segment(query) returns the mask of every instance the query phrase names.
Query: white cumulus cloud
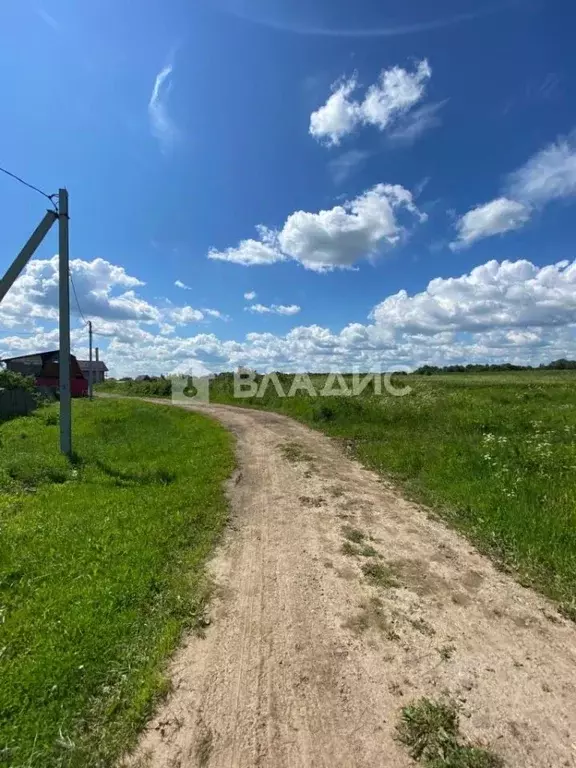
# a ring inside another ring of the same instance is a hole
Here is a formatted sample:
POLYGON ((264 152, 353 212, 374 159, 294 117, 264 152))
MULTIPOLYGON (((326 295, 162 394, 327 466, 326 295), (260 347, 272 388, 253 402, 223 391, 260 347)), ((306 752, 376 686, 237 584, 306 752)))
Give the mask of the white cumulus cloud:
MULTIPOLYGON (((90 262, 79 259, 70 260, 70 270, 82 311, 85 315, 107 318, 146 321, 156 321, 159 317, 158 309, 136 294, 133 289, 145 285, 141 280, 127 274, 124 268, 114 265, 103 259, 97 258, 90 262)), ((25 317, 57 318, 58 296, 58 255, 48 260, 33 259, 8 293, 0 307, 2 319, 12 317, 18 319, 25 317)), ((78 313, 74 294, 71 303, 72 314, 78 313)))
MULTIPOLYGON (((183 325, 204 320, 206 316, 226 319, 225 315, 215 309, 199 310, 189 306, 176 307, 165 301, 159 305, 151 303, 135 290, 144 286, 144 282, 126 272, 125 268, 112 264, 100 257, 90 261, 71 259, 70 270, 75 288, 71 298, 71 314, 79 317, 78 303, 83 314, 94 321, 98 333, 106 334, 108 328, 115 328, 114 333, 133 334, 138 324, 159 326, 161 332, 173 325, 183 325)), ((0 306, 0 329, 12 329, 26 330, 39 322, 55 322, 58 318, 58 255, 48 259, 34 259, 30 261, 22 275, 17 279, 0 306)))
POLYGON ((175 286, 181 289, 186 290, 192 290, 191 287, 179 280, 176 280, 174 283, 175 286))
POLYGON ((209 308, 203 308, 202 311, 207 316, 223 320, 229 320, 228 316, 217 310, 209 308))
MULTIPOLYGON (((337 146, 344 137, 352 133, 361 125, 372 125, 383 131, 390 127, 399 118, 406 115, 424 96, 427 83, 431 76, 431 70, 427 60, 421 60, 412 72, 397 66, 382 71, 377 82, 368 88, 362 100, 354 100, 353 95, 358 88, 357 77, 340 80, 334 84, 332 93, 324 105, 310 115, 309 133, 317 140, 331 146, 337 146)), ((421 132, 426 129, 423 124, 421 132)))
POLYGON ((333 92, 324 105, 311 114, 309 132, 316 140, 325 141, 329 145, 338 145, 343 137, 353 132, 361 121, 360 104, 350 99, 357 86, 356 78, 351 78, 334 84, 333 92))
POLYGON ((457 239, 449 245, 452 250, 458 250, 469 246, 477 240, 521 228, 529 219, 531 215, 531 208, 517 201, 502 197, 472 209, 459 219, 456 225, 457 229, 457 239))
POLYGON ((255 291, 251 291, 244 293, 244 297, 247 301, 251 301, 255 299, 257 295, 255 291))
POLYGON ((198 322, 204 319, 204 315, 201 311, 190 306, 184 306, 169 311, 168 315, 168 319, 176 325, 186 325, 192 323, 198 322))
POLYGON ((260 240, 251 239, 247 239, 240 242, 238 246, 229 248, 224 251, 219 251, 215 249, 211 249, 208 254, 209 259, 228 261, 248 266, 270 264, 284 260, 284 255, 278 250, 276 234, 264 226, 260 225, 256 227, 260 240))
MULTIPOLYGON (((427 363, 438 365, 473 362, 511 362, 536 364, 564 357, 576 358, 576 262, 564 261, 541 267, 526 261, 497 261, 493 260, 457 277, 432 279, 422 291, 410 294, 402 290, 386 297, 376 305, 365 323, 354 322, 334 331, 317 324, 292 327, 287 333, 253 332, 234 339, 220 338, 214 333, 194 332, 190 335, 177 322, 197 322, 199 310, 190 307, 152 306, 158 322, 147 321, 149 311, 136 317, 99 317, 96 324, 101 355, 115 376, 166 373, 178 370, 232 370, 244 365, 263 371, 375 370, 401 364, 412 368, 427 363)), ((47 305, 37 301, 46 295, 42 280, 51 281, 52 266, 49 260, 33 266, 34 281, 23 293, 15 292, 21 300, 18 327, 7 325, 4 305, 12 291, 0 307, 0 358, 57 347, 57 327, 47 305)), ((108 281, 113 274, 123 294, 134 294, 142 282, 103 260, 98 264, 84 261, 84 273, 94 275, 94 284, 114 295, 108 281)), ((86 329, 80 326, 72 331, 73 350, 81 356, 86 354, 86 329)), ((78 292, 81 303, 86 297, 86 291, 78 292)))
POLYGON ((350 201, 326 210, 315 213, 298 211, 290 215, 280 231, 275 232, 262 226, 258 228, 261 240, 244 240, 237 247, 221 251, 211 250, 207 257, 247 265, 268 264, 288 259, 294 260, 308 269, 320 272, 340 268, 350 268, 361 258, 378 254, 383 248, 397 245, 406 231, 398 218, 400 214, 408 215, 411 220, 424 221, 427 217, 418 210, 409 191, 398 185, 379 184, 350 201))
POLYGON ((525 260, 500 262, 492 260, 457 278, 438 278, 431 281, 425 291, 409 296, 405 290, 387 298, 373 309, 372 318, 379 327, 424 334, 455 330, 467 332, 500 328, 514 329, 519 328, 565 326, 576 322, 576 262, 563 261, 541 268, 525 260))
POLYGON ((297 305, 278 305, 274 304, 270 306, 266 306, 261 304, 255 304, 245 308, 248 311, 260 314, 276 314, 288 316, 295 315, 301 311, 301 307, 297 305))

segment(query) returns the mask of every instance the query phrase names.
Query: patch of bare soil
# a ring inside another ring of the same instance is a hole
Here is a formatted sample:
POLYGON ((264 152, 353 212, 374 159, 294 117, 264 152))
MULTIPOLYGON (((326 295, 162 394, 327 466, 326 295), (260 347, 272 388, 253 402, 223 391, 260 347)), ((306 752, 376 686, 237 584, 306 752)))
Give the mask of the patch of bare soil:
POLYGON ((363 768, 411 766, 413 762, 394 734, 401 707, 422 696, 437 699, 446 696, 459 703, 462 736, 502 757, 506 766, 529 768, 576 766, 576 627, 559 615, 551 604, 497 570, 463 538, 431 519, 376 475, 345 456, 328 438, 280 415, 211 404, 201 409, 222 421, 237 437, 240 471, 229 489, 233 517, 228 533, 211 566, 218 588, 205 638, 189 637, 170 665, 174 690, 144 733, 139 748, 126 763, 162 768, 205 766, 212 768, 287 767, 363 768))

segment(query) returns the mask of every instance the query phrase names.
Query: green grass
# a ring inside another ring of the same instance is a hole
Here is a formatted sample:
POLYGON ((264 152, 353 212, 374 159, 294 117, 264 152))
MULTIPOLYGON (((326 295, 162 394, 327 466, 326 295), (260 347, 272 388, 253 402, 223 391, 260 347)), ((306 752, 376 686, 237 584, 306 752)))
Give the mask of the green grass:
MULTIPOLYGON (((523 583, 532 585, 559 602, 566 615, 576 618, 576 376, 575 372, 537 371, 527 372, 398 377, 398 382, 413 389, 406 397, 379 396, 369 387, 358 397, 313 397, 304 393, 280 399, 271 385, 262 397, 234 399, 230 375, 219 375, 211 385, 211 400, 278 411, 317 428, 338 439, 366 465, 394 479, 412 497, 427 504, 505 567, 511 569, 523 583)), ((284 389, 288 392, 292 377, 281 373, 284 389)), ((314 384, 321 383, 325 376, 311 376, 314 384)))
POLYGON ((436 702, 424 698, 402 709, 401 719, 397 729, 397 739, 409 748, 411 757, 428 768, 500 768, 503 764, 500 758, 486 750, 462 743, 459 734, 458 715, 456 709, 451 703, 436 702))
POLYGON ((158 377, 148 381, 138 381, 130 379, 125 381, 112 379, 99 383, 94 386, 94 391, 113 394, 118 394, 126 396, 166 398, 171 398, 171 380, 158 377))
POLYGON ((360 555, 364 557, 379 558, 380 554, 373 546, 369 545, 363 545, 360 550, 360 555))
POLYGON ((222 484, 234 466, 230 436, 214 421, 182 410, 130 401, 74 401, 74 459, 71 463, 58 454, 57 407, 43 408, 34 415, 0 424, 0 765, 21 768, 109 766, 131 744, 167 685, 163 675, 164 661, 178 643, 182 629, 200 624, 209 587, 203 567, 226 521, 227 509, 222 484))

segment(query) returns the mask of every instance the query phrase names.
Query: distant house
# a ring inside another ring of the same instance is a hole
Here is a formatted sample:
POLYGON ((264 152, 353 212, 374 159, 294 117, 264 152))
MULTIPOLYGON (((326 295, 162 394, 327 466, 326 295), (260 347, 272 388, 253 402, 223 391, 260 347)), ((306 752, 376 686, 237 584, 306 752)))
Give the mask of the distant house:
MULTIPOLYGON (((59 350, 45 352, 3 359, 7 369, 24 375, 34 377, 37 386, 55 389, 59 389, 59 350)), ((86 396, 88 392, 88 383, 84 376, 75 356, 70 354, 70 389, 72 397, 86 396)))
POLYGON ((83 374, 85 379, 89 381, 90 369, 92 372, 92 383, 94 384, 103 382, 105 380, 105 376, 108 371, 106 364, 102 361, 97 360, 91 361, 79 360, 78 364, 83 374))

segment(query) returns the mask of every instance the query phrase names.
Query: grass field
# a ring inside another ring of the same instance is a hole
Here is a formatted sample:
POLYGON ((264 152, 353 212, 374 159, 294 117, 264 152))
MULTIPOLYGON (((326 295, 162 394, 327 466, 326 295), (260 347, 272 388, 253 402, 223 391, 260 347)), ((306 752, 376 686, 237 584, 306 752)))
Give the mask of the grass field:
POLYGON ((21 768, 108 766, 132 742, 164 688, 163 663, 177 644, 183 628, 200 622, 208 587, 202 568, 225 522, 227 511, 222 484, 234 467, 230 436, 216 423, 190 412, 131 401, 74 402, 75 459, 70 463, 58 454, 57 409, 52 406, 0 426, 0 765, 21 768))
MULTIPOLYGON (((235 400, 230 376, 221 376, 211 383, 211 400, 280 411, 342 440, 363 463, 397 480, 413 498, 423 501, 525 582, 558 601, 567 615, 576 618, 576 373, 547 371, 537 372, 403 376, 397 382, 412 389, 405 397, 379 396, 368 390, 358 397, 313 397, 305 393, 281 399, 271 384, 263 397, 235 400)), ((290 389, 291 376, 280 376, 286 392, 290 389)), ((314 384, 322 384, 320 377, 311 377, 314 384)))

